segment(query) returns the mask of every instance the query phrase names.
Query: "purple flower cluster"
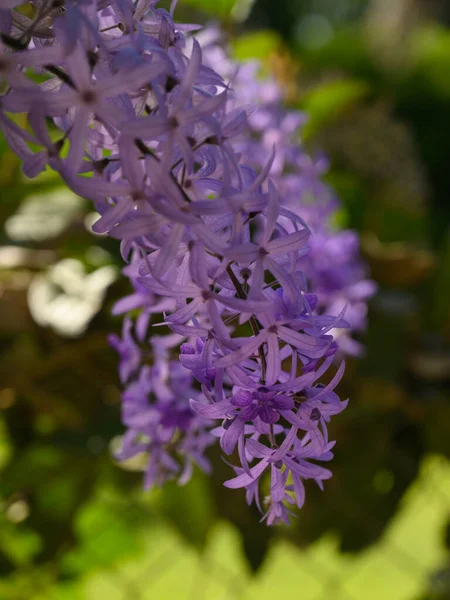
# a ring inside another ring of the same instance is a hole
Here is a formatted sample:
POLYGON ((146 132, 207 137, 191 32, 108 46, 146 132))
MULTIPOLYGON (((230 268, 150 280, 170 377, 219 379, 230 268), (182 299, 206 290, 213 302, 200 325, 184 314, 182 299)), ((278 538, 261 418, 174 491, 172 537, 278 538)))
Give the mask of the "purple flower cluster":
POLYGON ((144 454, 148 457, 145 472, 144 486, 147 490, 155 485, 160 485, 170 478, 177 478, 179 483, 187 482, 190 478, 195 463, 208 474, 211 470, 210 463, 204 455, 205 450, 216 441, 210 433, 211 423, 193 412, 190 406, 190 401, 199 401, 202 393, 193 387, 193 378, 190 372, 181 365, 179 361, 170 359, 170 348, 178 343, 178 336, 153 337, 152 364, 141 365, 141 352, 131 336, 132 321, 125 317, 124 324, 123 340, 111 339, 112 346, 116 346, 121 356, 121 381, 130 381, 123 394, 122 413, 122 420, 127 429, 122 441, 121 449, 117 454, 118 460, 126 460, 144 454), (132 372, 137 373, 136 377, 131 378, 132 372))
MULTIPOLYGON (((62 6, 50 0, 33 0, 34 18, 23 21, 12 8, 22 2, 10 0, 0 12, 1 46, 0 68, 5 90, 0 99, 0 126, 11 147, 22 158, 24 172, 32 177, 50 165, 76 193, 92 200, 100 216, 92 229, 118 239, 134 292, 115 306, 116 315, 138 311, 138 318, 125 317, 122 338, 110 337, 120 356, 120 375, 123 385, 123 421, 127 429, 119 455, 124 459, 147 452, 146 487, 175 477, 181 482, 188 480, 194 463, 209 471, 205 451, 218 437, 222 451, 240 461, 233 478, 224 483, 228 488, 245 488, 248 502, 255 502, 269 524, 289 520, 289 505, 303 506, 305 480, 312 479, 321 487, 332 472, 318 464, 333 458, 326 423, 346 406, 333 391, 343 374, 343 362, 326 386, 319 382, 334 363, 338 347, 331 332, 351 326, 344 318, 345 306, 331 316, 324 312, 314 288, 317 260, 306 263, 313 237, 300 208, 292 200, 295 194, 304 196, 309 189, 326 189, 316 176, 316 164, 291 176, 283 175, 286 166, 306 157, 283 142, 283 126, 289 134, 299 125, 298 117, 286 114, 281 123, 260 125, 261 136, 256 140, 248 137, 248 121, 254 129, 255 115, 245 102, 236 102, 235 81, 225 80, 205 62, 199 41, 184 36, 198 27, 173 23, 173 13, 157 7, 156 0, 66 0, 62 6), (20 128, 10 114, 27 113, 29 128, 20 128), (266 144, 267 125, 279 133, 266 144)), ((332 262, 328 270, 335 276, 332 262)))
POLYGON ((337 314, 346 306, 345 317, 351 327, 333 332, 335 339, 339 339, 339 353, 359 357, 365 348, 351 334, 366 331, 367 321, 367 301, 376 291, 376 284, 367 278, 367 268, 360 256, 359 237, 355 231, 337 229, 334 224, 341 208, 341 203, 332 190, 323 180, 329 166, 326 158, 322 155, 312 158, 304 148, 301 138, 302 127, 308 120, 308 116, 299 111, 286 109, 282 89, 273 77, 261 76, 262 66, 257 60, 251 60, 239 65, 231 59, 222 40, 224 34, 216 27, 209 27, 197 35, 204 50, 205 62, 216 69, 225 78, 233 79, 233 90, 229 97, 230 108, 243 107, 253 107, 248 116, 249 134, 242 135, 234 141, 235 150, 242 155, 243 161, 257 169, 262 168, 275 145, 277 150, 269 175, 277 186, 283 204, 306 222, 312 234, 309 243, 309 253, 303 258, 302 268, 310 288, 317 297, 317 311, 322 314, 337 314))

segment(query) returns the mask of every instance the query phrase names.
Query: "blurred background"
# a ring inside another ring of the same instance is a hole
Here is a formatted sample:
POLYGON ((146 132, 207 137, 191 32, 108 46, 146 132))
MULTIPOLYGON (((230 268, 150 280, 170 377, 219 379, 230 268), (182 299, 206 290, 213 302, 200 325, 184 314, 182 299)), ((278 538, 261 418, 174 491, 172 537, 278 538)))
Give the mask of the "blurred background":
POLYGON ((289 104, 311 115, 303 134, 310 151, 325 150, 332 163, 327 178, 341 197, 340 225, 360 232, 362 250, 380 290, 371 303, 365 357, 349 362, 340 395, 352 398, 348 409, 333 421, 332 439, 338 439, 332 477, 323 493, 310 488, 306 506, 290 528, 266 528, 246 505, 243 494, 227 490, 220 485, 229 469, 213 454, 217 472, 211 480, 198 473, 186 488, 171 484, 152 494, 141 492, 141 473, 123 469, 111 460, 111 446, 122 431, 116 353, 106 345, 107 333, 120 330, 120 320, 108 316, 114 300, 128 292, 116 241, 88 232, 94 216, 88 203, 68 192, 50 171, 33 182, 22 176, 19 163, 0 138, 1 239, 0 275, 0 600, 262 600, 275 598, 311 600, 450 600, 450 221, 450 2, 439 0, 179 0, 177 21, 199 22, 220 21, 230 37, 234 55, 240 59, 259 58, 284 87, 289 104))

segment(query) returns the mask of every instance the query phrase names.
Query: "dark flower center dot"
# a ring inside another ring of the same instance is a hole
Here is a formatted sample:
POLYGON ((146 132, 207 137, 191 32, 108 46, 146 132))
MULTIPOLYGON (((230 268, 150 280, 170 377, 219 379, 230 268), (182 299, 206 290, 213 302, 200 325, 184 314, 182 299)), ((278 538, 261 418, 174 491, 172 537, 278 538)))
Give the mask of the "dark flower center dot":
POLYGON ((265 248, 261 247, 259 250, 259 256, 262 257, 267 256, 269 254, 267 250, 265 248))
POLYGON ((166 85, 166 91, 169 92, 179 83, 177 79, 172 76, 169 75, 167 78, 166 85))
POLYGON ((87 57, 89 65, 92 68, 90 69, 94 68, 98 61, 98 54, 92 51, 88 51, 87 53, 87 57))
POLYGON ((311 411, 310 418, 313 421, 317 421, 321 418, 321 414, 319 409, 316 407, 311 411))
POLYGON ((202 297, 204 301, 212 299, 212 293, 210 291, 206 291, 206 290, 202 292, 202 297))
POLYGON ((109 161, 108 157, 97 161, 94 161, 93 165, 94 169, 96 172, 101 174, 108 165, 110 161, 109 161))
POLYGON ((251 275, 251 273, 250 269, 246 268, 243 268, 241 271, 241 276, 245 281, 249 279, 251 275))
POLYGON ((96 98, 96 96, 94 92, 90 90, 89 90, 82 92, 81 97, 82 101, 86 104, 91 104, 95 102, 96 98))
POLYGON ((275 325, 273 325, 269 327, 268 330, 271 333, 277 333, 277 326, 275 325))
POLYGON ((215 135, 213 135, 206 138, 205 143, 213 145, 219 145, 219 140, 217 136, 215 135))
POLYGON ((179 123, 176 117, 173 116, 169 118, 169 124, 170 128, 175 129, 179 126, 179 123))
POLYGON ((136 190, 131 192, 131 197, 134 202, 137 202, 144 199, 144 197, 140 191, 136 190))

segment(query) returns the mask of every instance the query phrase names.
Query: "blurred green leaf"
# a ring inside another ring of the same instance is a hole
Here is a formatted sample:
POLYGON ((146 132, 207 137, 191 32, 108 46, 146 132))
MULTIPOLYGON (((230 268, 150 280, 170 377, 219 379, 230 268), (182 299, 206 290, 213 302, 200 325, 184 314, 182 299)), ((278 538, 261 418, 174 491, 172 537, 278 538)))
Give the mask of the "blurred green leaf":
POLYGON ((279 47, 281 40, 277 33, 269 30, 260 30, 258 31, 244 34, 234 40, 232 46, 236 60, 244 61, 250 59, 255 59, 264 60, 279 47))
POLYGON ((28 448, 17 456, 16 456, 13 464, 8 465, 8 477, 3 479, 2 486, 5 494, 9 494, 13 493, 15 489, 23 489, 40 483, 43 479, 52 477, 64 463, 64 454, 61 449, 51 446, 40 446, 36 445, 28 448))
POLYGON ((0 515, 0 550, 9 557, 12 561, 18 565, 26 565, 30 563, 33 558, 40 550, 42 546, 42 541, 38 534, 25 525, 18 525, 8 520, 4 515, 0 515))
POLYGON ((19 207, 15 214, 6 221, 5 226, 8 236, 15 241, 34 241, 41 242, 49 238, 55 237, 68 227, 76 217, 80 217, 85 201, 66 188, 62 187, 52 191, 28 196, 25 201, 19 207))
POLYGON ((90 273, 86 273, 85 267, 79 260, 68 258, 55 263, 45 272, 35 276, 29 285, 27 298, 30 311, 35 321, 43 327, 52 327, 60 336, 74 337, 78 336, 85 331, 90 321, 101 308, 108 288, 117 278, 117 269, 111 265, 105 265, 90 273))
POLYGON ((333 68, 338 68, 353 74, 358 77, 371 77, 377 73, 367 47, 364 30, 356 25, 346 25, 336 30, 335 34, 327 44, 318 48, 305 48, 300 46, 296 49, 301 60, 308 66, 312 68, 318 68, 322 67, 333 68))
POLYGON ((40 510, 45 513, 50 514, 53 521, 66 521, 70 520, 71 515, 79 500, 78 495, 80 491, 80 478, 78 473, 72 472, 61 474, 57 477, 48 481, 46 485, 37 489, 37 502, 40 510))
POLYGON ((427 82, 431 89, 450 99, 450 81, 448 74, 450 67, 450 31, 442 27, 430 24, 419 29, 412 38, 411 42, 411 50, 412 60, 416 70, 427 82))
POLYGON ((365 211, 367 198, 361 178, 352 173, 346 172, 332 167, 326 177, 327 183, 333 188, 340 199, 345 213, 345 219, 343 223, 347 227, 354 229, 361 230, 364 222, 365 211))
POLYGON ((161 513, 166 515, 188 542, 200 548, 204 545, 209 531, 214 521, 215 514, 207 477, 197 471, 189 484, 181 487, 175 484, 171 484, 164 487, 159 498, 161 513))
POLYGON ((129 514, 123 514, 127 509, 121 502, 115 502, 113 498, 109 498, 100 492, 79 510, 75 519, 74 528, 78 538, 78 546, 65 554, 62 560, 62 566, 65 573, 73 575, 77 573, 81 574, 92 568, 107 567, 119 559, 130 554, 135 554, 142 548, 137 535, 142 522, 136 520, 134 511, 129 514))
POLYGON ((256 507, 247 505, 243 497, 241 502, 235 501, 235 491, 224 487, 222 482, 230 478, 230 467, 222 459, 219 448, 214 448, 212 454, 212 460, 215 477, 210 482, 214 496, 214 503, 220 517, 235 524, 241 533, 243 540, 243 548, 247 562, 254 573, 258 572, 261 568, 267 555, 269 548, 275 537, 277 532, 276 528, 270 527, 261 527, 261 515, 256 507))
POLYGON ((13 452, 11 441, 9 437, 7 429, 3 418, 0 418, 0 469, 3 469, 8 463, 12 456, 13 452))
POLYGON ((324 126, 337 119, 345 111, 368 95, 370 88, 367 83, 354 79, 343 79, 329 82, 324 82, 305 94, 301 103, 302 108, 307 114, 309 118, 303 129, 304 138, 308 139, 324 126))
POLYGON ((225 18, 230 16, 232 10, 236 3, 236 0, 184 0, 182 4, 188 5, 192 7, 200 10, 210 15, 221 18, 225 18))

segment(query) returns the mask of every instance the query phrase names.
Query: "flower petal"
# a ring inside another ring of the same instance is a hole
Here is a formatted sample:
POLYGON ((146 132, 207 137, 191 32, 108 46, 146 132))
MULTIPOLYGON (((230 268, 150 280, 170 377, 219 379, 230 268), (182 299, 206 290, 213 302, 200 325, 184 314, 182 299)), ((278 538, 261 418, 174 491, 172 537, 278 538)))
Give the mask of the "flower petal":
POLYGON ((297 332, 284 326, 278 326, 278 336, 283 340, 292 346, 298 349, 299 352, 310 358, 321 358, 324 354, 326 349, 332 341, 332 336, 325 336, 322 338, 315 337, 310 335, 297 332))
POLYGON ((243 436, 245 423, 240 418, 235 418, 231 425, 226 429, 221 437, 220 441, 220 445, 225 454, 229 455, 233 452, 236 445, 240 437, 243 436))
POLYGON ((224 486, 230 489, 237 489, 245 487, 255 482, 262 474, 267 467, 269 463, 269 457, 265 457, 256 465, 250 469, 251 476, 245 473, 243 473, 234 478, 231 479, 224 482, 224 486))
POLYGON ((248 342, 244 344, 238 349, 225 356, 220 358, 216 361, 214 366, 222 368, 232 365, 250 356, 266 341, 268 333, 265 329, 256 336, 251 338, 248 342))
POLYGON ((232 405, 230 401, 226 400, 216 403, 207 405, 195 400, 191 399, 190 404, 191 409, 196 413, 206 418, 217 419, 226 417, 232 415, 236 412, 236 408, 232 405))

